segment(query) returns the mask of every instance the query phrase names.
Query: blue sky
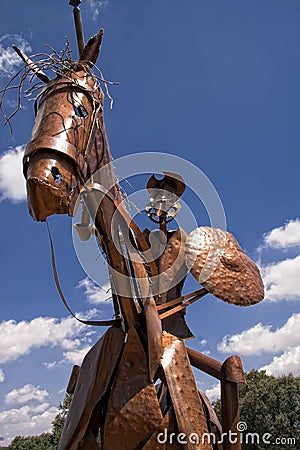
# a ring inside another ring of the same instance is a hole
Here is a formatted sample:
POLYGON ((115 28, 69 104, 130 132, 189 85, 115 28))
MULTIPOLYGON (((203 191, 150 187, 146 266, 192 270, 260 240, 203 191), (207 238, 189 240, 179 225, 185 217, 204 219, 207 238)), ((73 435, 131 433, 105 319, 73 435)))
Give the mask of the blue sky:
MULTIPOLYGON (((186 319, 197 337, 189 345, 220 360, 232 354, 242 355, 245 370, 264 368, 277 375, 291 372, 298 376, 300 364, 299 314, 300 228, 299 198, 300 190, 300 129, 299 125, 300 105, 300 3, 295 0, 224 0, 152 1, 84 0, 81 7, 86 39, 103 27, 105 34, 99 65, 108 80, 120 81, 120 85, 109 88, 115 103, 112 111, 107 100, 105 118, 112 154, 116 158, 141 152, 163 152, 182 157, 199 167, 211 181, 219 194, 225 211, 228 230, 232 232, 248 255, 260 264, 267 289, 267 299, 259 305, 245 309, 228 305, 211 296, 192 306, 186 319)), ((89 347, 98 339, 102 330, 82 326, 69 317, 60 302, 54 286, 50 264, 49 247, 45 224, 35 223, 28 215, 20 164, 22 148, 29 140, 33 124, 33 104, 23 98, 23 108, 12 121, 13 136, 1 120, 0 163, 0 263, 1 267, 0 346, 0 435, 4 444, 17 434, 28 435, 48 430, 55 413, 57 404, 62 400, 73 363, 79 363, 89 347)), ((29 53, 44 52, 46 42, 58 50, 63 49, 67 35, 76 58, 72 13, 67 1, 10 0, 1 5, 0 28, 0 87, 4 86, 10 77, 21 66, 9 47, 15 42, 29 53)), ((97 288, 87 277, 77 259, 73 244, 71 219, 63 216, 50 219, 63 288, 75 312, 108 318, 111 313, 110 305, 103 301, 109 294, 97 288)), ((183 198, 196 216, 198 225, 209 225, 207 213, 188 191, 183 198)), ((196 378, 201 389, 216 395, 215 381, 197 371, 196 378)), ((193 279, 188 279, 186 293, 198 286, 193 279)), ((12 94, 4 103, 8 111, 15 98, 12 94)))

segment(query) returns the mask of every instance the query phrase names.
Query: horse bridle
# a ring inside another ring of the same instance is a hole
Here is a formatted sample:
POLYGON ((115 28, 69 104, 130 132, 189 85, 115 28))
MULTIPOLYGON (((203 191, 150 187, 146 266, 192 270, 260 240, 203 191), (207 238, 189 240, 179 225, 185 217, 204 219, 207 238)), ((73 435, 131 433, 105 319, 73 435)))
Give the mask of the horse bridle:
POLYGON ((36 116, 38 111, 40 104, 52 95, 62 90, 83 92, 91 103, 92 109, 92 116, 86 141, 83 147, 84 153, 79 152, 75 145, 62 139, 56 138, 53 136, 44 136, 31 140, 26 146, 23 161, 24 175, 27 179, 27 170, 30 157, 41 149, 54 151, 62 153, 72 160, 76 170, 76 174, 83 187, 84 180, 88 172, 88 163, 85 158, 85 156, 93 144, 97 124, 96 123, 97 117, 103 106, 100 98, 96 98, 96 92, 101 91, 96 82, 94 90, 88 83, 78 79, 71 78, 68 80, 54 80, 47 85, 38 95, 35 100, 34 108, 36 116))

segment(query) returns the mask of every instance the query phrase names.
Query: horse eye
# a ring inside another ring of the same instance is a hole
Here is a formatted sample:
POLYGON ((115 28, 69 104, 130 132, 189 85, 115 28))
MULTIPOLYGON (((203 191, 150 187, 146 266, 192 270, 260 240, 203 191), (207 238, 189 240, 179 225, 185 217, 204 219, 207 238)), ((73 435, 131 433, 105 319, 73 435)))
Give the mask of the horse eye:
POLYGON ((55 182, 60 183, 61 183, 62 179, 62 176, 57 167, 53 166, 51 169, 51 173, 53 177, 55 182))
POLYGON ((79 105, 75 107, 74 106, 74 111, 76 116, 83 118, 87 117, 88 116, 88 112, 86 110, 83 105, 79 105))

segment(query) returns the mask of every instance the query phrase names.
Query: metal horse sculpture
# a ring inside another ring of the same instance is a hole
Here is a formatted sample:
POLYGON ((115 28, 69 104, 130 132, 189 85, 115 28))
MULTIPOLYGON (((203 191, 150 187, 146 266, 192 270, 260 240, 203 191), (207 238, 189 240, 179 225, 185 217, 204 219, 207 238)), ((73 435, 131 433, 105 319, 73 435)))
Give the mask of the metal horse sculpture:
MULTIPOLYGON (((19 50, 20 55, 32 71, 47 84, 37 98, 35 126, 24 156, 24 172, 27 182, 29 212, 36 221, 44 221, 52 214, 74 214, 75 203, 80 198, 83 208, 82 223, 77 226, 80 234, 85 240, 94 232, 108 260, 116 319, 99 322, 86 322, 95 325, 111 325, 86 356, 80 369, 74 368, 68 387, 73 396, 58 450, 90 449, 120 450, 191 449, 240 449, 240 443, 232 444, 225 435, 229 432, 238 432, 236 425, 239 419, 237 392, 238 382, 245 382, 239 357, 230 357, 223 364, 186 347, 183 340, 192 336, 184 318, 185 307, 209 292, 225 301, 243 306, 257 303, 263 299, 263 288, 259 272, 254 263, 244 254, 231 234, 207 227, 200 227, 188 236, 183 230, 167 231, 166 224, 169 211, 184 191, 184 182, 178 174, 166 173, 162 181, 151 176, 148 185, 151 201, 147 210, 150 218, 156 218, 167 238, 167 248, 159 258, 143 257, 152 253, 146 232, 142 233, 128 215, 123 205, 119 187, 111 163, 111 157, 103 121, 103 94, 92 70, 98 56, 103 32, 99 31, 81 50, 79 61, 73 61, 70 67, 51 81, 19 50), (221 381, 222 393, 222 430, 214 412, 205 396, 198 392, 191 364, 221 381), (188 267, 203 287, 194 293, 186 296, 180 295, 188 267), (219 249, 219 257, 211 273, 201 278, 209 252, 212 247, 219 249), (169 204, 162 210, 162 194, 169 194, 169 204), (223 432, 222 444, 217 445, 212 437, 223 432), (121 235, 128 237, 120 245, 123 251, 115 247, 121 235), (164 279, 159 276, 176 261, 175 265, 164 279), (171 281, 183 270, 184 275, 170 288, 171 281), (100 431, 101 445, 97 440, 100 431)), ((54 265, 56 283, 60 289, 54 265)))

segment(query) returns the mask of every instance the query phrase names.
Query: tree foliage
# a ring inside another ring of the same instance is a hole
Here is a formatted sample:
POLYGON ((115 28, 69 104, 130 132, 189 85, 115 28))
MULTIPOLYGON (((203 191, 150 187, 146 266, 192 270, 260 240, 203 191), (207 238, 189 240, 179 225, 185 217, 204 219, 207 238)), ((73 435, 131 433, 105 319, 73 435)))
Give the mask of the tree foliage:
MULTIPOLYGON (((268 376, 265 371, 259 371, 253 370, 246 375, 247 384, 240 386, 240 405, 241 421, 245 422, 247 426, 247 430, 243 433, 243 437, 247 433, 257 433, 261 439, 258 445, 256 441, 252 443, 250 438, 248 443, 243 443, 243 450, 299 450, 300 446, 300 377, 295 377, 291 375, 277 378, 273 376, 268 376), (267 438, 272 444, 262 443, 262 437, 266 432, 272 436, 267 438)), ((213 404, 220 417, 221 408, 220 399, 213 404)))
MULTIPOLYGON (((260 437, 259 445, 256 441, 243 442, 243 450, 299 450, 300 446, 300 377, 295 377, 291 375, 277 378, 273 376, 269 376, 263 371, 257 371, 253 370, 246 375, 247 385, 240 385, 240 402, 241 420, 247 424, 247 430, 243 432, 243 437, 248 433, 257 433, 260 437), (270 434, 272 445, 262 442, 261 437, 266 433, 270 434), (295 439, 294 443, 288 439, 295 439), (275 444, 276 439, 280 440, 275 444)), ((56 450, 63 428, 66 416, 70 406, 72 396, 67 394, 63 402, 59 405, 57 414, 52 424, 52 429, 51 433, 45 433, 39 436, 27 437, 17 436, 6 449, 11 450, 56 450)), ((213 404, 220 418, 221 407, 220 399, 213 404)))
POLYGON ((63 428, 65 420, 70 404, 72 397, 71 395, 67 394, 64 399, 63 403, 58 406, 58 412, 52 424, 52 428, 51 433, 44 433, 38 436, 34 436, 28 437, 19 436, 15 437, 11 443, 7 448, 7 450, 56 450, 58 445, 59 441, 63 428))
POLYGON ((14 439, 11 443, 7 448, 10 450, 56 450, 57 447, 54 446, 51 441, 51 433, 44 433, 39 436, 25 437, 18 436, 14 438, 14 439))
POLYGON ((67 393, 62 404, 61 402, 58 408, 58 413, 52 423, 52 430, 51 434, 52 440, 53 446, 54 444, 56 449, 57 448, 59 441, 64 425, 65 421, 70 405, 72 399, 72 395, 68 394, 67 393))

